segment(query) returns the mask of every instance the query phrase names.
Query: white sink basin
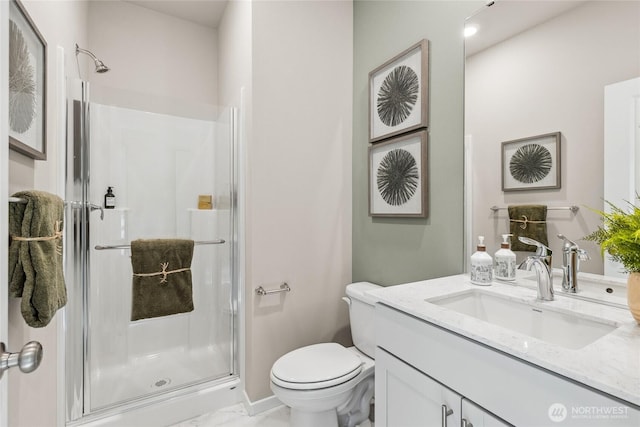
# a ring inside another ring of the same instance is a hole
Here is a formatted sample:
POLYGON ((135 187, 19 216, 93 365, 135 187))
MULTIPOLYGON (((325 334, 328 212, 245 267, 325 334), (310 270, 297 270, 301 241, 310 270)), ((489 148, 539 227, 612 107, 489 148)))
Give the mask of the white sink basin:
POLYGON ((468 290, 458 294, 426 300, 426 301, 513 331, 570 349, 579 349, 593 342, 617 328, 616 323, 585 318, 571 312, 552 310, 539 303, 511 299, 500 295, 480 290, 468 290))

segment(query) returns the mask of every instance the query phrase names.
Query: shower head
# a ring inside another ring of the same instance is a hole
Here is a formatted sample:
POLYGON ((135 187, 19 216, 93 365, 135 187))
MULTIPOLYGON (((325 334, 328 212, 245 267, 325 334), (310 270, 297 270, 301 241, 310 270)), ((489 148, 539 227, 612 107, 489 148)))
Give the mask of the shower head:
POLYGON ((93 59, 95 66, 95 72, 100 73, 104 73, 110 70, 110 68, 108 67, 99 59, 91 52, 88 50, 80 48, 76 43, 76 58, 79 53, 83 53, 87 55, 93 59))
POLYGON ((96 58, 95 63, 96 69, 94 70, 98 73, 104 73, 110 70, 110 68, 105 65, 101 60, 97 59, 96 58))

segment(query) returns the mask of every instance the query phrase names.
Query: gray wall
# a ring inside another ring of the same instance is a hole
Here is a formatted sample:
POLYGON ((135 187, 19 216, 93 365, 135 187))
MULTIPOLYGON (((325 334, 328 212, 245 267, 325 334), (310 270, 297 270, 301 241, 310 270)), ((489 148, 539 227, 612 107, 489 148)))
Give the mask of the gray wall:
POLYGON ((397 284, 463 272, 463 70, 464 63, 463 36, 464 20, 484 5, 484 1, 354 1, 354 102, 353 125, 353 281, 365 280, 384 285, 397 284), (373 219, 368 214, 368 73, 386 61, 423 38, 429 39, 430 63, 429 135, 428 168, 429 215, 427 219, 373 219))

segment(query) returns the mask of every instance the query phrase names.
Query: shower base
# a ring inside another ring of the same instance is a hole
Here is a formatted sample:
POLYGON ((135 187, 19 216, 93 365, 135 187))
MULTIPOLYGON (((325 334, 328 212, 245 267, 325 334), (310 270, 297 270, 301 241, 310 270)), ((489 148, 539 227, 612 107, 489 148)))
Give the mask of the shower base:
POLYGON ((195 385, 163 395, 155 396, 145 400, 144 405, 139 402, 126 404, 91 415, 85 416, 78 420, 66 424, 67 427, 121 427, 125 426, 152 427, 171 425, 203 415, 216 410, 240 403, 242 399, 242 384, 240 379, 235 376, 207 383, 195 385))
POLYGON ((172 350, 166 350, 159 354, 152 354, 136 358, 131 358, 127 364, 92 370, 90 402, 92 411, 102 410, 108 407, 186 387, 192 384, 200 383, 230 376, 231 368, 229 364, 229 350, 224 350, 222 346, 191 349, 179 348, 172 350))

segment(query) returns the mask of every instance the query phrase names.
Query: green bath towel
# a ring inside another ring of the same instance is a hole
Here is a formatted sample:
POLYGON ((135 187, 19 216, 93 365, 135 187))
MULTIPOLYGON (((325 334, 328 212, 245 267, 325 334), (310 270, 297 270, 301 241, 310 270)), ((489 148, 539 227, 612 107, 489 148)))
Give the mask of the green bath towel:
POLYGON ((193 311, 191 262, 193 255, 194 240, 181 239, 142 239, 131 242, 131 259, 133 271, 132 288, 132 306, 131 321, 193 311))
POLYGON ((522 251, 535 252, 537 247, 530 245, 526 245, 517 239, 521 236, 530 238, 548 246, 547 227, 546 221, 547 209, 547 205, 515 205, 513 206, 508 206, 508 210, 510 221, 510 233, 513 234, 511 249, 514 251, 522 251))
POLYGON ((46 326, 54 316, 57 310, 66 304, 67 296, 63 273, 62 258, 62 231, 64 208, 63 200, 55 195, 39 191, 24 191, 12 195, 27 200, 27 204, 9 203, 9 233, 11 237, 9 249, 9 292, 12 297, 21 297, 21 312, 27 324, 36 328, 46 326))

